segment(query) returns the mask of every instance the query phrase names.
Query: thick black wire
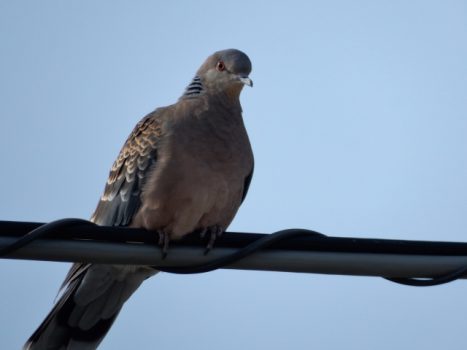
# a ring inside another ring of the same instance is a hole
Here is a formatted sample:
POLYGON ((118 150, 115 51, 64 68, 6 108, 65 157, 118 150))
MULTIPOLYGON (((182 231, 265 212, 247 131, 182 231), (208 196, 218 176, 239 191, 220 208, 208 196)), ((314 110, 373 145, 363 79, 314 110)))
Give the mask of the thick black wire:
POLYGON ((44 224, 29 232, 15 241, 11 244, 0 249, 0 257, 6 256, 12 252, 17 250, 27 245, 33 241, 40 238, 54 234, 59 233, 62 229, 83 224, 88 225, 96 225, 89 221, 81 219, 73 218, 64 218, 66 219, 61 219, 44 224))
POLYGON ((310 235, 326 237, 325 235, 315 231, 300 229, 285 229, 265 236, 255 241, 243 248, 227 256, 215 259, 209 262, 201 264, 188 266, 178 266, 174 267, 160 266, 152 266, 156 269, 160 271, 178 274, 191 274, 209 272, 231 264, 242 259, 247 256, 252 254, 271 245, 276 242, 294 237, 306 235, 310 235))
MULTIPOLYGON (((251 254, 267 247, 276 242, 299 236, 308 235, 312 235, 326 237, 325 235, 315 231, 300 229, 285 229, 263 237, 230 255, 215 259, 209 262, 197 265, 187 266, 153 266, 155 269, 166 272, 180 274, 192 274, 212 271, 240 260, 251 254)), ((0 257, 3 257, 27 245, 37 239, 59 233, 62 229, 80 225, 96 225, 84 219, 67 218, 54 221, 40 226, 24 235, 11 244, 0 249, 0 257)), ((440 277, 422 279, 412 278, 384 277, 386 280, 400 284, 419 287, 440 285, 451 282, 467 274, 467 267, 464 267, 440 277)))

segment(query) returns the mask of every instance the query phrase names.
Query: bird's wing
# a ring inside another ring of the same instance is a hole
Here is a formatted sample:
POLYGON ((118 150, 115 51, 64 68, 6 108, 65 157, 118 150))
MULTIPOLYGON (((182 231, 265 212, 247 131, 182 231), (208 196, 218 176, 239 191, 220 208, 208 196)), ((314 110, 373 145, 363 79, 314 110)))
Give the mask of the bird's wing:
MULTIPOLYGON (((99 201, 96 209, 90 220, 97 224, 105 226, 126 226, 130 224, 141 203, 140 195, 144 181, 149 175, 149 173, 156 166, 159 140, 161 135, 161 121, 160 116, 163 109, 158 109, 142 119, 135 127, 124 144, 117 158, 113 164, 105 187, 104 192, 99 201)), ((62 289, 73 280, 85 272, 89 264, 74 263, 69 271, 61 287, 62 289)))
POLYGON ((142 186, 149 173, 154 167, 157 161, 157 157, 158 145, 161 134, 161 125, 160 118, 156 118, 159 114, 157 110, 141 120, 136 126, 128 138, 118 156, 111 169, 105 188, 104 192, 91 219, 95 224, 110 226, 125 226, 129 225, 134 215, 138 209, 141 203, 140 197, 142 186))
MULTIPOLYGON (((74 263, 62 284, 63 293, 49 314, 23 347, 28 350, 45 349, 95 349, 109 329, 124 303, 145 279, 157 272, 144 268, 134 269, 129 272, 118 266, 74 263)), ((129 136, 111 170, 105 189, 91 220, 100 225, 127 226, 140 206, 140 196, 144 180, 156 165, 158 146, 161 135, 161 110, 156 110, 141 120, 129 136)))

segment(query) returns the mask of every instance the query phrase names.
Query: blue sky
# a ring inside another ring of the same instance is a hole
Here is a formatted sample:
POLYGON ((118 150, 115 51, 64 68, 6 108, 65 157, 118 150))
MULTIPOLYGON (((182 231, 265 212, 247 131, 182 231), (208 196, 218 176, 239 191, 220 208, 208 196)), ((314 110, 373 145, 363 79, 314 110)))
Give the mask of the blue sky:
MULTIPOLYGON (((248 196, 229 230, 267 233, 294 227, 314 229, 330 235, 386 238, 467 241, 467 4, 462 1, 290 1, 286 2, 246 1, 229 2, 203 1, 156 2, 152 1, 1 1, 0 6, 0 156, 2 160, 0 219, 44 222, 65 217, 89 218, 103 189, 110 166, 135 123, 154 108, 175 102, 205 58, 214 51, 234 47, 246 52, 252 60, 254 87, 241 93, 244 116, 256 157, 255 175, 248 196)), ((466 302, 464 281, 438 287, 421 289, 400 286, 375 278, 223 270, 191 277, 161 274, 147 281, 126 305, 100 349, 284 349, 465 349, 466 302)), ((68 264, 4 260, 0 262, 0 310, 1 348, 18 349, 53 305, 53 300, 67 270, 68 264)))

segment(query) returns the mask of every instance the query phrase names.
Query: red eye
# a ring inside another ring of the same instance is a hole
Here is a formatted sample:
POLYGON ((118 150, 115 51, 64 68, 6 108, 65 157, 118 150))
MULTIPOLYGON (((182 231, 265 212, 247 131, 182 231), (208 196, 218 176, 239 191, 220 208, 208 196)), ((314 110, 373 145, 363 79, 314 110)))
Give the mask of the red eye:
POLYGON ((225 69, 225 65, 223 61, 220 61, 218 62, 216 67, 218 71, 224 71, 225 69))

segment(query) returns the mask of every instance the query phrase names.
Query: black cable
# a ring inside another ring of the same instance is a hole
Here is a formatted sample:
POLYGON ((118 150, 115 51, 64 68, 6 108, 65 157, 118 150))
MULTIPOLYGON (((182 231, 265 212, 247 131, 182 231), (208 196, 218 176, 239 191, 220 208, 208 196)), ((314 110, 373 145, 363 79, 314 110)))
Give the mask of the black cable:
POLYGON ((0 249, 0 257, 4 256, 25 246, 37 239, 57 233, 61 230, 72 226, 83 225, 96 225, 86 220, 74 218, 67 218, 50 222, 42 225, 24 235, 11 244, 0 249))
POLYGON ((462 277, 467 274, 467 267, 462 267, 462 268, 442 276, 437 277, 433 278, 420 279, 414 278, 397 278, 385 277, 386 280, 396 283, 409 286, 422 287, 436 286, 444 284, 449 283, 462 277))
MULTIPOLYGON (((277 242, 299 236, 310 235, 325 237, 325 235, 318 232, 304 229, 285 229, 265 236, 251 243, 228 256, 218 258, 203 264, 188 266, 153 266, 155 269, 166 272, 180 274, 190 274, 208 272, 229 265, 246 257, 277 242)), ((95 226, 95 224, 86 220, 80 219, 69 218, 58 220, 39 226, 26 234, 11 244, 0 249, 0 257, 6 256, 12 252, 23 247, 37 239, 59 233, 64 229, 76 226, 95 226)), ((451 282, 467 275, 467 266, 462 268, 442 276, 424 279, 391 277, 385 277, 386 280, 400 284, 419 287, 440 285, 451 282)))
POLYGON ((286 229, 265 236, 259 239, 239 250, 227 256, 215 259, 209 262, 197 265, 187 266, 177 266, 173 267, 163 266, 164 267, 156 266, 152 267, 160 271, 178 274, 191 274, 208 272, 229 265, 242 259, 247 256, 252 254, 271 245, 276 242, 294 237, 306 235, 311 235, 325 237, 325 235, 318 232, 304 229, 286 229))

